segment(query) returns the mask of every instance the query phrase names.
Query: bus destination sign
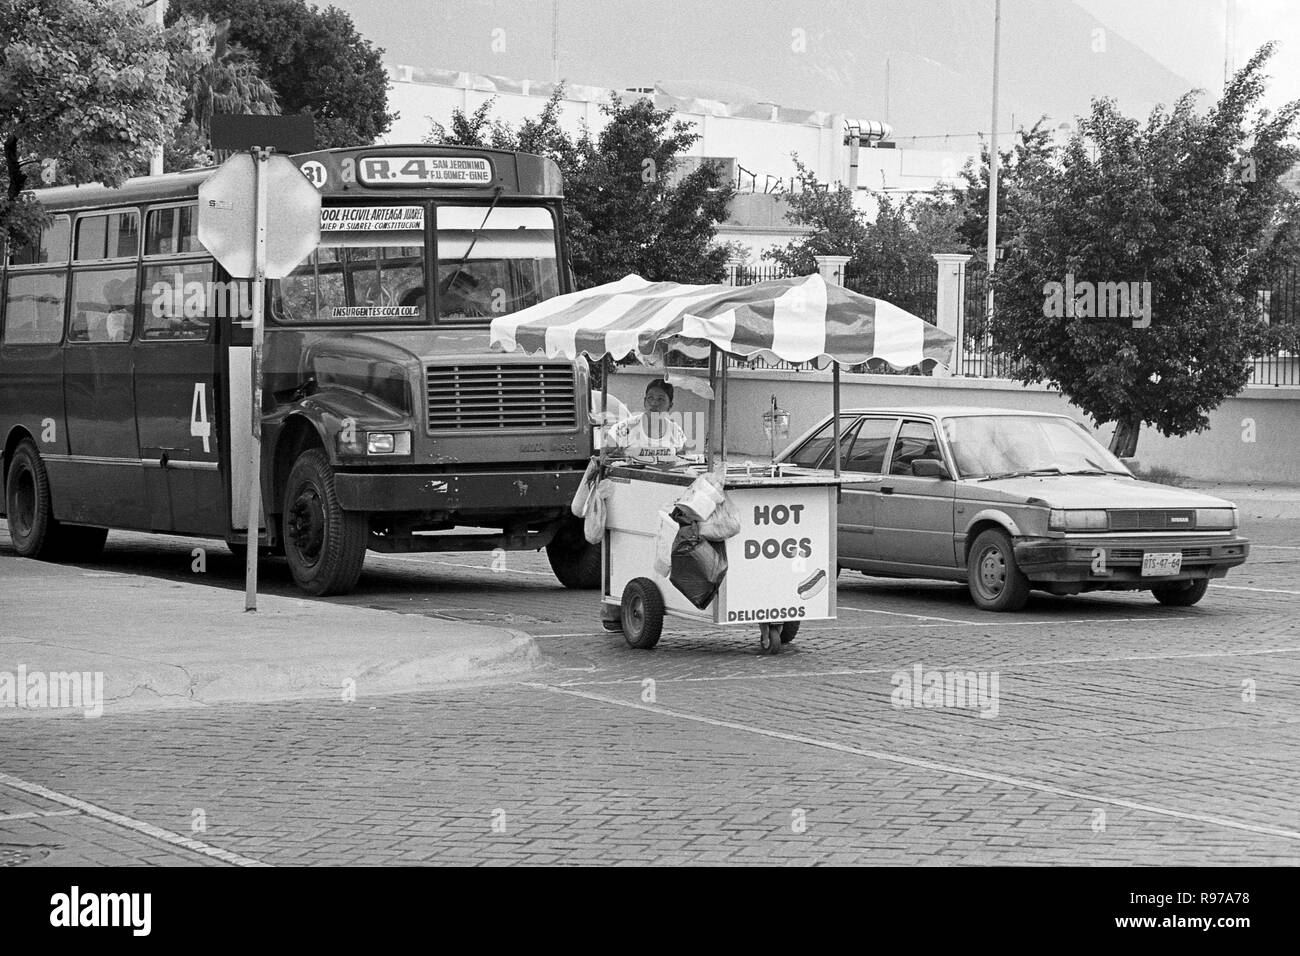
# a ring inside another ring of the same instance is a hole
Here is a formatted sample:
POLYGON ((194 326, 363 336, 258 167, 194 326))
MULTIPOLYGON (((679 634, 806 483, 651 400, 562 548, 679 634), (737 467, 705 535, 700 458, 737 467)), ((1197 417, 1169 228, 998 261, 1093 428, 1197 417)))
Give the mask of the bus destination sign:
POLYGON ((322 231, 418 231, 424 229, 424 210, 422 206, 380 206, 364 207, 342 206, 326 206, 320 210, 320 227, 322 231))
POLYGON ((488 186, 492 181, 492 168, 487 158, 458 157, 398 156, 368 157, 360 159, 360 181, 367 186, 394 185, 488 186))

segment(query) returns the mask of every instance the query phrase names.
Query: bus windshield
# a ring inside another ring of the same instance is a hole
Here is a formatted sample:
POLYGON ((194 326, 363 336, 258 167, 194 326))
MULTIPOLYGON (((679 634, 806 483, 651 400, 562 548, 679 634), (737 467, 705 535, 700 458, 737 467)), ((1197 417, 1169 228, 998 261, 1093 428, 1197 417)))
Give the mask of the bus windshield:
MULTIPOLYGON (((281 282, 276 307, 278 317, 285 323, 426 323, 429 315, 425 262, 424 206, 418 205, 328 207, 323 211, 321 241, 316 251, 281 282)), ((559 293, 557 234, 552 212, 541 206, 446 205, 436 208, 437 298, 438 319, 455 322, 490 318, 534 305, 559 293)))

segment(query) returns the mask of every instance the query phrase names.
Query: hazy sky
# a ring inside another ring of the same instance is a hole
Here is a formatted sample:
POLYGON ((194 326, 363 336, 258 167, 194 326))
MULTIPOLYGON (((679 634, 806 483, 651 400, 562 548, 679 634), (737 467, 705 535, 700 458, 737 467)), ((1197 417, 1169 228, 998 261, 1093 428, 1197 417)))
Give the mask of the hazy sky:
POLYGON ((1265 103, 1272 110, 1290 100, 1300 99, 1300 3, 1295 0, 1235 0, 1235 44, 1224 43, 1228 0, 1075 0, 1076 4, 1124 36, 1163 65, 1212 93, 1222 87, 1225 55, 1230 46, 1238 69, 1265 41, 1278 40, 1278 48, 1268 68, 1272 77, 1265 103))
MULTIPOLYGON (((352 15, 359 31, 387 50, 386 60, 418 66, 503 73, 503 58, 490 56, 484 44, 456 38, 457 29, 471 29, 476 39, 485 24, 527 22, 527 43, 537 48, 542 60, 525 79, 547 80, 552 2, 560 3, 562 74, 572 83, 614 82, 585 75, 581 56, 565 56, 566 48, 597 47, 604 51, 636 51, 652 29, 658 50, 666 38, 690 31, 706 40, 724 62, 746 43, 755 22, 781 23, 782 14, 808 8, 795 0, 758 0, 752 4, 752 16, 737 18, 734 5, 725 5, 726 15, 713 0, 649 0, 630 6, 616 3, 620 15, 582 18, 582 11, 602 8, 589 0, 325 0, 313 1, 342 7, 352 15)), ((1229 2, 1236 9, 1235 66, 1240 66, 1261 44, 1273 38, 1280 43, 1269 69, 1272 77, 1265 102, 1271 109, 1300 96, 1300 0, 1034 0, 1035 5, 1082 9, 1186 82, 1175 84, 1180 90, 1193 85, 1216 95, 1223 83, 1226 13, 1229 2)), ((903 9, 916 11, 915 22, 907 25, 909 40, 923 53, 927 43, 924 31, 935 31, 935 51, 951 43, 954 30, 974 36, 991 17, 992 0, 913 0, 903 9)), ((1027 36, 1035 27, 1016 14, 1018 0, 1004 4, 1004 52, 1026 42, 1042 52, 1058 49, 1069 40, 1059 35, 1027 36)), ((840 104, 804 102, 806 91, 766 93, 784 104, 813 109, 846 109, 840 104)), ((827 0, 862 16, 853 18, 867 24, 874 9, 870 0, 827 0)), ((677 80, 691 79, 692 62, 663 63, 663 71, 677 80)), ((1042 112, 1057 113, 1048 105, 1054 78, 1044 75, 1042 112)), ((946 95, 941 85, 915 94, 927 99, 946 95)), ((1021 98, 1021 110, 1031 115, 1040 105, 1021 98)), ((648 78, 639 74, 624 81, 630 85, 648 78)), ((1076 21, 1047 17, 1038 23, 1076 21)), ((726 89, 714 75, 714 89, 726 89)), ((896 7, 898 0, 879 0, 896 7)))

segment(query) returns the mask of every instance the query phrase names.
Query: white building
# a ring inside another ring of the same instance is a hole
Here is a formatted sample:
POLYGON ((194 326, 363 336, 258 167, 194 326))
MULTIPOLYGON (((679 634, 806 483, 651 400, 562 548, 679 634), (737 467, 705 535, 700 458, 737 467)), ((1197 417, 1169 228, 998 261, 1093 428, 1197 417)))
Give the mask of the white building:
MULTIPOLYGON (((784 207, 776 195, 796 178, 795 155, 821 182, 850 184, 858 189, 858 206, 872 214, 877 193, 898 194, 932 191, 944 181, 954 181, 972 152, 956 150, 902 149, 877 146, 893 132, 884 124, 839 113, 790 109, 772 103, 728 104, 716 100, 675 96, 662 88, 648 87, 619 93, 625 97, 650 95, 658 108, 672 108, 679 119, 688 120, 701 135, 686 156, 724 160, 739 191, 730 219, 718 229, 721 240, 739 242, 750 250, 752 260, 772 244, 783 244, 802 232, 784 220, 784 207)), ((400 65, 390 67, 390 107, 401 114, 382 142, 415 143, 425 139, 434 121, 448 125, 455 107, 468 114, 493 98, 492 116, 514 125, 538 115, 555 88, 549 83, 400 65)), ((596 133, 606 121, 599 108, 610 101, 611 90, 567 83, 559 122, 566 131, 576 135, 584 125, 596 133)))

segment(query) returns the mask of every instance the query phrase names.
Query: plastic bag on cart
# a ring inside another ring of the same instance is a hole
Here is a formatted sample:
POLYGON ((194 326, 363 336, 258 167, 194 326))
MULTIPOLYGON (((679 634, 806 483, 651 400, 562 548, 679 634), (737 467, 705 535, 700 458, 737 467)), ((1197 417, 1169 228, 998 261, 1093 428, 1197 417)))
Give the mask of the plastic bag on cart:
POLYGON ((613 490, 613 483, 608 480, 602 480, 596 486, 594 491, 589 498, 586 515, 584 517, 584 534, 587 541, 591 544, 599 544, 603 540, 607 518, 608 500, 613 490))
POLYGON ((680 526, 668 511, 660 511, 659 520, 655 543, 655 555, 653 563, 653 567, 656 573, 666 577, 671 573, 673 545, 680 526))
POLYGON ((724 500, 705 521, 700 522, 699 529, 700 536, 708 541, 721 542, 739 534, 741 528, 740 513, 731 498, 724 496, 724 500))
POLYGON ((698 525, 693 524, 680 527, 673 544, 670 581, 696 608, 705 609, 712 602, 727 572, 728 566, 724 544, 707 540, 700 536, 698 525))
POLYGON ((599 475, 599 460, 593 457, 589 462, 571 503, 571 512, 575 517, 582 518, 586 515, 599 475))
POLYGON ((675 507, 680 508, 691 521, 702 521, 710 517, 718 506, 725 500, 725 496, 714 477, 710 475, 702 475, 694 481, 684 496, 675 502, 675 507))

